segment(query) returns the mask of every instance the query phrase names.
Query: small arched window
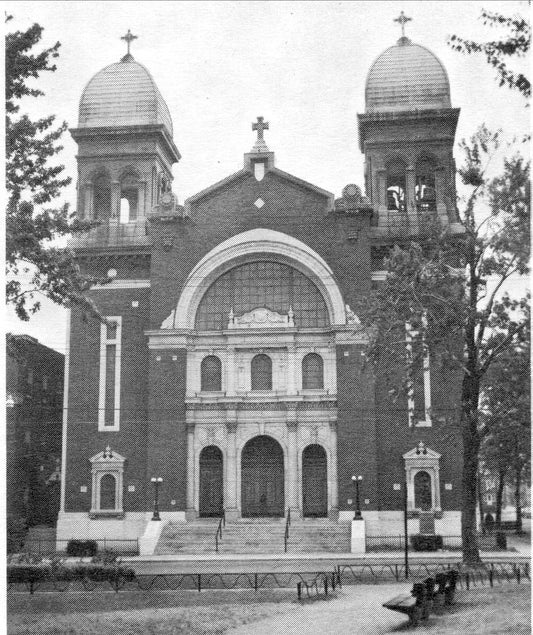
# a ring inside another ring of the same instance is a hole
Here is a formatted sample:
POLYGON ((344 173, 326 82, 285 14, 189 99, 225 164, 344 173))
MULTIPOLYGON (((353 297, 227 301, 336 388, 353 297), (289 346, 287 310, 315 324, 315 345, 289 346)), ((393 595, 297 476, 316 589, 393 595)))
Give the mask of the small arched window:
POLYGON ((324 385, 323 372, 323 361, 321 356, 315 353, 309 353, 303 358, 302 365, 302 385, 303 389, 322 389, 324 385))
POLYGON ((216 356, 211 355, 202 359, 201 366, 201 391, 221 391, 221 360, 216 356))
POLYGON ((272 390, 272 361, 267 355, 259 354, 252 359, 251 366, 251 390, 272 390))
POLYGON ((405 212, 406 208, 406 164, 400 159, 396 159, 389 162, 386 167, 387 181, 387 209, 392 211, 405 212))
POLYGON ((105 474, 100 481, 100 502, 99 509, 103 511, 106 510, 116 510, 116 478, 111 474, 105 474))
POLYGON ((138 217, 139 197, 139 185, 137 176, 131 172, 122 177, 120 184, 120 223, 134 222, 138 217))
POLYGON ((93 217, 96 221, 110 217, 111 207, 111 184, 109 176, 106 174, 100 174, 95 179, 93 183, 93 195, 94 199, 93 206, 93 217))
POLYGON ((418 159, 415 169, 416 174, 415 193, 415 197, 418 210, 423 212, 436 210, 436 197, 435 174, 435 165, 433 161, 426 157, 418 159))

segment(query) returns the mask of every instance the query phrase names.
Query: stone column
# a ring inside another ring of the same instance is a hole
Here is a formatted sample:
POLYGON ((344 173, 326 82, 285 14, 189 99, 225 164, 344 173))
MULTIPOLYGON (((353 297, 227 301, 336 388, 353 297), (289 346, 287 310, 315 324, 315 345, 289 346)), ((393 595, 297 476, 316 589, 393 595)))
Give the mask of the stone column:
POLYGON ((436 210, 439 218, 446 221, 448 220, 447 215, 447 211, 445 201, 445 169, 442 167, 440 167, 435 170, 435 179, 436 201, 436 210))
POLYGON ((287 376, 286 389, 288 395, 295 395, 300 387, 297 383, 296 378, 297 371, 296 364, 296 348, 294 344, 288 345, 287 362, 287 376))
POLYGON ((297 425, 297 419, 296 404, 290 403, 287 406, 287 422, 288 442, 287 446, 288 450, 287 457, 288 489, 286 500, 286 506, 291 509, 291 517, 296 518, 301 517, 301 511, 299 506, 298 469, 297 425))
POLYGON ((376 173, 376 187, 379 219, 378 224, 380 226, 386 226, 387 222, 387 195, 386 191, 387 187, 386 176, 386 169, 379 169, 376 173))
POLYGON ((119 221, 120 213, 120 183, 117 181, 113 181, 111 184, 111 201, 110 220, 117 222, 119 221))
POLYGON ((331 497, 328 514, 330 518, 335 520, 338 519, 338 481, 337 458, 337 420, 330 420, 330 464, 328 467, 328 478, 330 482, 330 487, 331 497))
POLYGON ((405 194, 406 206, 409 222, 409 231, 412 236, 418 234, 419 228, 417 206, 416 208, 415 189, 416 180, 415 173, 415 168, 412 166, 408 166, 406 170, 406 192, 405 194))
POLYGON ((187 424, 187 502, 186 517, 187 521, 191 521, 195 519, 197 515, 194 505, 195 483, 195 472, 194 431, 194 422, 190 421, 187 424))
POLYGON ((138 194, 138 203, 137 218, 133 220, 143 220, 146 216, 146 181, 142 181, 139 183, 138 194))
POLYGON ((226 395, 231 396, 235 395, 236 390, 235 381, 236 376, 237 372, 235 361, 235 348, 231 347, 228 347, 227 352, 227 362, 225 370, 225 389, 226 395))
POLYGON ((94 218, 93 195, 93 184, 85 184, 84 189, 83 212, 82 217, 87 220, 91 220, 94 218))
POLYGON ((239 511, 237 503, 237 476, 238 472, 237 467, 237 423, 235 410, 227 410, 226 415, 227 441, 226 454, 226 466, 225 475, 226 479, 225 486, 225 496, 224 507, 227 520, 236 520, 239 516, 239 511))

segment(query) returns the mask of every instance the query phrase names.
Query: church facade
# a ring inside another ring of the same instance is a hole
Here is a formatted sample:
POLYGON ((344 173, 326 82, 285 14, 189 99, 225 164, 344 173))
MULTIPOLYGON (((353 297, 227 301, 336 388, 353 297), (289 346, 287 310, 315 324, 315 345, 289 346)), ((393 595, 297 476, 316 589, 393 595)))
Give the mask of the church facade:
POLYGON ((456 223, 453 146, 459 110, 451 107, 448 74, 433 53, 403 37, 376 58, 367 76, 365 113, 358 115, 360 147, 365 159, 365 195, 357 185, 347 184, 340 198, 279 168, 265 138, 269 125, 260 116, 252 127, 258 138, 237 172, 180 203, 172 188, 172 167, 182 158, 174 142, 170 112, 149 71, 130 54, 98 72, 85 87, 80 101, 78 126, 70 131, 78 146, 78 213, 80 218, 99 221, 99 227, 70 241, 83 271, 110 280, 89 292, 108 323, 84 319, 75 308, 70 313, 66 366, 61 503, 57 538, 140 538, 151 523, 156 478, 159 513, 164 522, 185 524, 224 515, 228 523, 250 518, 277 519, 287 517, 349 523, 357 506, 353 477, 359 478, 361 511, 370 534, 400 534, 405 494, 411 533, 418 533, 421 516, 430 517, 438 534, 460 535, 461 440, 448 415, 457 408, 455 379, 433 366, 428 352, 418 383, 403 400, 393 400, 383 377, 364 364, 365 334, 352 307, 384 279, 383 258, 394 243, 422 239, 425 221, 436 218, 453 229, 456 223))

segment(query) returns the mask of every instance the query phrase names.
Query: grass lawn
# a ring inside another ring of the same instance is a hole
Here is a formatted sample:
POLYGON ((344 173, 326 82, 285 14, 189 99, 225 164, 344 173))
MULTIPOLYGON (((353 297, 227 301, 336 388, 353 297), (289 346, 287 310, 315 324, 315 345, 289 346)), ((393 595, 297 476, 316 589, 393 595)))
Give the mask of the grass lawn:
POLYGON ((432 633, 440 635, 473 634, 500 635, 507 633, 518 635, 530 633, 530 585, 505 584, 494 588, 473 588, 469 592, 458 590, 456 604, 439 616, 435 615, 416 629, 408 629, 405 617, 382 608, 382 602, 409 588, 402 584, 346 586, 330 600, 296 603, 294 590, 234 591, 210 590, 200 593, 194 591, 101 593, 37 593, 33 596, 18 594, 8 594, 8 634, 60 635, 69 634, 91 635, 112 633, 116 635, 164 634, 211 635, 226 633, 234 635, 344 635, 383 635, 387 633, 432 633))
POLYGON ((295 606, 296 590, 262 590, 256 594, 250 590, 227 591, 211 590, 200 593, 193 591, 118 592, 118 594, 97 592, 73 593, 9 594, 7 603, 8 617, 8 634, 63 635, 86 635, 112 633, 116 635, 159 634, 216 635, 224 633, 230 628, 275 615, 295 606))

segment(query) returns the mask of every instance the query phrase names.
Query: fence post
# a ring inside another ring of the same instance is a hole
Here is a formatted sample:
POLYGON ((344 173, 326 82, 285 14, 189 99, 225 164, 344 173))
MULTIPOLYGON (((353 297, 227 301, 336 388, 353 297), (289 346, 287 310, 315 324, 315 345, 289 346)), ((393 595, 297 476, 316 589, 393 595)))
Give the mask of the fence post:
POLYGON ((517 583, 520 584, 521 578, 521 572, 520 565, 518 565, 518 567, 516 569, 516 573, 517 583))
POLYGON ((331 583, 332 591, 335 591, 336 584, 335 577, 335 573, 332 574, 331 583))
POLYGON ((198 574, 197 579, 197 586, 198 592, 201 592, 201 574, 198 574))
POLYGON ((301 601, 302 593, 302 584, 303 583, 299 582, 297 584, 297 592, 298 600, 301 601))
POLYGON ((254 575, 254 589, 257 593, 258 587, 258 575, 256 572, 254 575))
POLYGON ((395 568, 395 577, 396 581, 399 581, 399 579, 398 566, 396 563, 395 568))
POLYGON ((466 574, 466 589, 469 590, 470 588, 470 576, 468 572, 466 574))
POLYGON ((491 565, 491 569, 489 571, 489 582, 491 587, 493 587, 493 570, 491 565))
POLYGON ((328 594, 328 579, 327 574, 324 579, 324 587, 325 595, 327 598, 328 594))
POLYGON ((524 566, 524 574, 529 580, 530 575, 529 570, 529 564, 527 561, 524 566))

